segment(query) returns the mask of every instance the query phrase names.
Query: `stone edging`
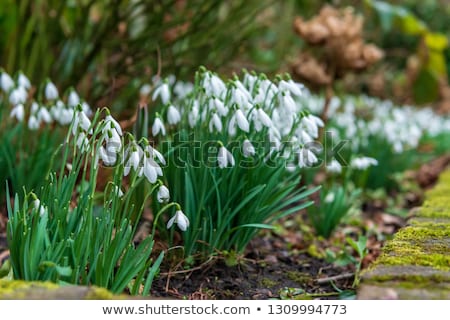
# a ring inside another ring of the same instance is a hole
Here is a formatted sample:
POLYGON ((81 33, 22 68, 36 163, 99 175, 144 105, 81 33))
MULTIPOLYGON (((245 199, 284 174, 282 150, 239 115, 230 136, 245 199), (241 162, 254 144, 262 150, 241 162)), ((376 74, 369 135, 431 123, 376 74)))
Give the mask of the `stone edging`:
POLYGON ((408 225, 397 233, 392 240, 387 242, 382 251, 381 255, 369 269, 363 272, 361 284, 358 290, 357 299, 450 299, 450 169, 441 174, 437 185, 432 189, 426 192, 424 205, 416 210, 415 216, 408 221, 408 225))

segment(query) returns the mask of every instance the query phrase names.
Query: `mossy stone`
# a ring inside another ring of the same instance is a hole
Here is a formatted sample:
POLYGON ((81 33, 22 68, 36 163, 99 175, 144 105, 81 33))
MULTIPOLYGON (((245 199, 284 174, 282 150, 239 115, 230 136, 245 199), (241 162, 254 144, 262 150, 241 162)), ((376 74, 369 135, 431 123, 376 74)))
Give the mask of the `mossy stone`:
POLYGON ((124 299, 125 296, 120 296, 114 295, 104 288, 70 285, 62 286, 49 282, 13 280, 6 280, 0 279, 0 300, 7 300, 11 299, 16 300, 32 300, 36 299, 41 300, 95 300, 118 299, 124 299))

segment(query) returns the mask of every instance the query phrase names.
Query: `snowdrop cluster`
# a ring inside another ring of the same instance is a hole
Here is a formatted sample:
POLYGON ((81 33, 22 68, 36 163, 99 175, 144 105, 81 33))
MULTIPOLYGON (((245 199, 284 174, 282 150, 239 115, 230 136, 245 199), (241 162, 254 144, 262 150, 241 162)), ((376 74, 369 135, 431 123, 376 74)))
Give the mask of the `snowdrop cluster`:
POLYGON ((36 130, 40 128, 42 124, 50 124, 55 122, 61 125, 67 125, 71 124, 75 111, 76 106, 80 104, 84 112, 90 116, 92 113, 90 106, 83 100, 79 96, 73 88, 69 89, 64 99, 61 98, 58 90, 54 83, 49 80, 39 89, 35 98, 32 93, 34 89, 29 80, 22 72, 18 72, 14 78, 0 68, 0 102, 4 105, 9 105, 11 109, 10 114, 10 118, 14 118, 17 122, 26 122, 30 130, 36 130))
MULTIPOLYGON (((450 119, 437 114, 429 107, 417 108, 410 106, 396 106, 391 101, 365 96, 347 96, 343 98, 334 97, 331 101, 328 110, 327 116, 330 121, 326 129, 332 131, 336 138, 348 140, 351 144, 354 152, 368 148, 374 139, 380 139, 386 141, 393 152, 399 154, 407 150, 416 148, 424 135, 434 136, 450 131, 450 119)), ((324 98, 305 92, 301 99, 304 104, 308 105, 313 113, 319 114, 323 111, 324 98)))
POLYGON ((152 99, 157 102, 161 102, 163 106, 156 115, 152 124, 152 132, 154 136, 165 136, 168 131, 176 132, 182 129, 199 133, 198 139, 213 141, 217 138, 218 146, 217 163, 219 168, 233 167, 236 163, 233 155, 234 151, 226 148, 232 142, 240 142, 241 147, 240 152, 244 157, 256 157, 260 151, 267 159, 275 154, 284 158, 287 163, 294 163, 298 167, 313 166, 318 160, 317 155, 307 145, 319 138, 319 129, 325 125, 320 118, 312 114, 299 100, 303 93, 303 86, 287 78, 271 81, 262 74, 245 73, 241 80, 236 77, 225 82, 214 73, 203 69, 197 74, 196 87, 182 82, 176 82, 171 78, 156 83, 152 95, 152 99), (269 149, 259 151, 254 143, 267 142, 271 145, 269 149))
MULTIPOLYGON (((98 124, 92 123, 81 107, 77 107, 72 125, 72 132, 78 148, 82 153, 86 153, 90 152, 93 156, 93 165, 97 168, 100 162, 105 166, 119 166, 123 167, 123 177, 128 176, 132 171, 137 178, 144 177, 153 185, 158 189, 156 198, 159 203, 168 203, 170 199, 170 194, 169 190, 163 183, 160 178, 164 175, 161 166, 166 164, 165 158, 158 150, 151 146, 147 139, 143 138, 140 142, 136 141, 135 137, 129 133, 124 134, 119 122, 110 114, 108 109, 105 109, 106 115, 104 119, 100 120, 98 124), (127 137, 127 143, 125 143, 124 135, 127 137)), ((168 229, 175 221, 181 230, 185 231, 189 225, 189 220, 184 215, 179 207, 174 217, 169 222, 168 229)), ((115 186, 115 194, 122 198, 123 193, 119 186, 115 186)))

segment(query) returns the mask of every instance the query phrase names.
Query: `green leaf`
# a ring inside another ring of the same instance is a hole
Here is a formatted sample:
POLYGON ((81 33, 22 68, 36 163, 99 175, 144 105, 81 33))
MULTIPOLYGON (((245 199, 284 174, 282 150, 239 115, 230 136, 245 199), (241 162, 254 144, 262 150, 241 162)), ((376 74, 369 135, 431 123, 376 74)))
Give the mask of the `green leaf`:
POLYGON ((447 36, 441 33, 434 33, 430 32, 425 35, 425 36, 424 40, 427 47, 432 50, 436 50, 441 51, 448 47, 448 41, 447 36))
POLYGON ((439 83, 436 75, 431 72, 427 69, 423 68, 419 73, 413 84, 413 95, 415 102, 420 104, 427 103, 434 101, 438 98, 439 94, 439 83))

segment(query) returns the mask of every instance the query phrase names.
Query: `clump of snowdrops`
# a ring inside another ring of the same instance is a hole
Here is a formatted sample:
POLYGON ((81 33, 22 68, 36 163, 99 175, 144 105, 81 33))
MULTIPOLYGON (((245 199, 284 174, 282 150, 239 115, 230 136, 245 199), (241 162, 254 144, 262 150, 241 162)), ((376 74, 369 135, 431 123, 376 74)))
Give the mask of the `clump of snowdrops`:
POLYGON ((314 144, 324 123, 299 102, 303 87, 290 79, 288 75, 279 76, 272 81, 263 74, 245 72, 241 78, 236 76, 225 81, 213 72, 202 68, 196 73, 194 85, 175 84, 169 79, 158 81, 152 92, 145 86, 143 92, 149 94, 158 105, 151 121, 153 137, 159 140, 160 148, 167 158, 166 174, 173 199, 182 205, 190 222, 190 227, 183 233, 185 257, 190 261, 202 261, 217 253, 240 254, 261 229, 271 229, 274 222, 282 218, 298 212, 312 203, 307 197, 318 189, 300 184, 302 171, 319 162, 320 147, 314 144))
POLYGON ((162 166, 165 162, 164 157, 144 137, 138 141, 132 134, 123 132, 119 123, 112 117, 107 109, 98 110, 91 121, 79 101, 73 109, 61 108, 70 111, 71 117, 66 119, 70 126, 62 145, 51 152, 60 155, 59 170, 50 170, 45 176, 41 187, 32 191, 24 187, 22 198, 15 190, 14 201, 10 200, 12 195, 7 184, 7 206, 8 214, 7 235, 13 279, 46 280, 55 282, 102 286, 117 294, 126 290, 132 294, 148 294, 153 280, 159 269, 164 253, 153 255, 154 235, 157 222, 163 220, 167 228, 177 225, 182 230, 188 229, 189 221, 178 203, 170 202, 169 188, 165 187, 162 166), (150 234, 140 241, 135 240, 139 219, 150 200, 162 205, 153 215, 154 227, 150 230, 150 234), (97 188, 100 170, 105 170, 108 180, 99 200, 97 188), (142 198, 135 196, 143 190, 146 195, 142 198), (171 214, 170 219, 164 217, 167 212, 171 214))
POLYGON ((32 85, 26 75, 18 71, 13 77, 0 68, 0 179, 2 186, 0 190, 1 202, 4 203, 4 184, 6 179, 12 190, 20 192, 24 186, 29 190, 38 190, 48 173, 55 168, 55 164, 61 159, 53 157, 54 152, 62 142, 73 117, 75 108, 79 103, 86 114, 91 115, 91 110, 88 104, 80 98, 75 90, 71 87, 62 96, 55 85, 49 80, 37 87, 32 85))

